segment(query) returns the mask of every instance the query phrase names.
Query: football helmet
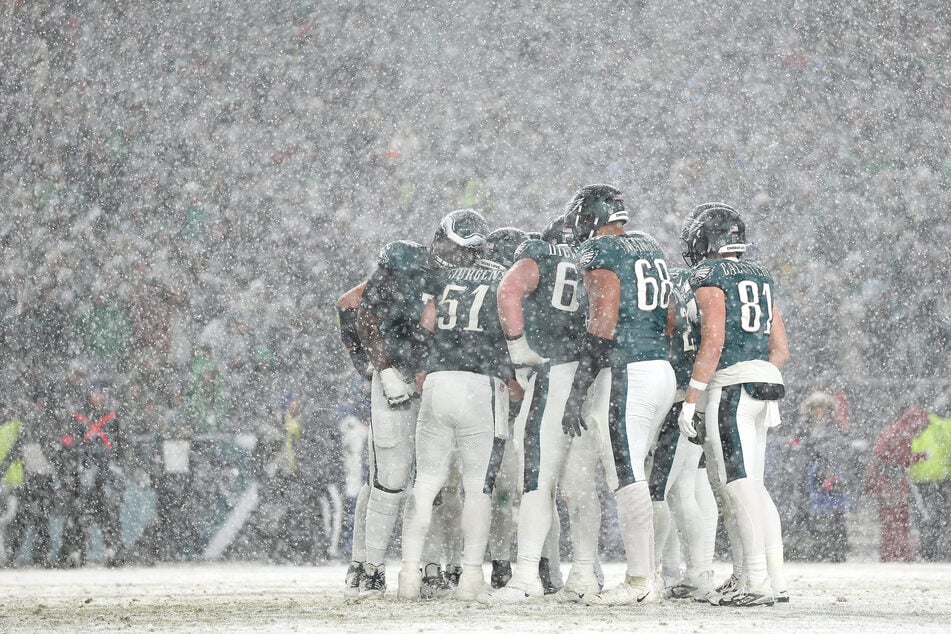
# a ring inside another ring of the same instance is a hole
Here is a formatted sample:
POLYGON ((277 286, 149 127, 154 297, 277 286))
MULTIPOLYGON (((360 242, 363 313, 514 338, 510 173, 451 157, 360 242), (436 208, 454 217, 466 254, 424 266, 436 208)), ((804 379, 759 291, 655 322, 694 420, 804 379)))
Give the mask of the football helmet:
POLYGON ((504 227, 492 231, 487 237, 487 250, 484 258, 502 265, 507 268, 514 264, 514 257, 518 246, 528 238, 527 232, 514 227, 504 227))
POLYGON ((565 214, 565 231, 569 232, 575 244, 579 245, 593 236, 595 232, 599 227, 611 222, 619 221, 623 224, 627 222, 629 217, 620 190, 606 184, 596 184, 583 187, 577 191, 567 207, 565 214))
POLYGON ((484 256, 487 248, 488 224, 480 213, 472 209, 458 209, 447 214, 440 222, 430 246, 430 254, 436 264, 444 268, 467 266, 484 256))
POLYGON ((686 245, 683 254, 685 262, 692 267, 712 254, 745 253, 747 246, 745 224, 737 211, 731 206, 721 203, 707 203, 697 207, 687 218, 682 229, 682 239, 686 245))

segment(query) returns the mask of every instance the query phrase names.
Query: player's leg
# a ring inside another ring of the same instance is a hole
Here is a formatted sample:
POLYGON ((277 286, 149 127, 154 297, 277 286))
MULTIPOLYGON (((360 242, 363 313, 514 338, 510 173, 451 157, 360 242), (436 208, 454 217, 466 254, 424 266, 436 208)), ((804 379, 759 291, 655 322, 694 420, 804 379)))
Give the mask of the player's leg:
MULTIPOLYGON (((745 585, 745 577, 743 567, 743 550, 733 505, 725 487, 726 483, 726 472, 724 464, 723 448, 720 441, 719 408, 721 388, 712 388, 707 391, 704 407, 704 431, 705 435, 703 448, 707 477, 715 502, 723 521, 723 525, 728 539, 732 569, 730 576, 716 586, 712 592, 708 594, 707 601, 714 605, 719 605, 721 601, 730 599, 745 585)), ((711 542, 708 542, 708 548, 715 547, 715 532, 711 542)))
POLYGON ((449 474, 453 445, 454 423, 451 417, 446 417, 440 404, 453 398, 460 386, 450 372, 439 372, 428 375, 425 381, 416 429, 416 475, 404 516, 402 538, 402 566, 399 576, 398 596, 402 599, 415 599, 420 597, 422 586, 422 575, 421 564, 425 542, 432 521, 434 501, 446 482, 449 474))
POLYGON ((576 363, 567 363, 540 370, 535 376, 527 417, 521 439, 522 471, 522 492, 519 503, 517 530, 517 558, 512 575, 505 589, 491 593, 483 599, 493 601, 523 600, 543 595, 544 591, 539 574, 539 565, 553 523, 555 487, 570 440, 562 431, 561 422, 576 363))
POLYGON ((371 486, 367 507, 365 531, 366 535, 365 594, 381 595, 385 588, 385 557, 412 472, 414 449, 416 417, 419 410, 419 401, 414 398, 405 406, 400 408, 391 408, 386 400, 377 373, 374 374, 371 390, 371 422, 369 438, 371 473, 371 486))
POLYGON ((671 589, 670 595, 679 598, 692 598, 698 595, 705 595, 712 587, 712 561, 705 559, 705 528, 702 511, 696 497, 696 485, 697 469, 702 453, 702 447, 689 441, 685 436, 681 435, 678 440, 672 482, 667 496, 679 540, 682 545, 686 565, 683 580, 671 589))
POLYGON ((731 600, 732 605, 770 604, 774 602, 766 561, 765 531, 766 523, 766 513, 764 508, 765 488, 762 477, 765 454, 760 455, 759 435, 765 432, 765 422, 761 416, 766 402, 755 400, 746 393, 741 385, 723 387, 718 411, 721 445, 723 449, 727 493, 733 506, 743 550, 743 568, 746 577, 744 591, 731 600))
POLYGON ((667 544, 668 540, 676 541, 676 537, 670 537, 676 533, 671 514, 671 509, 668 503, 667 494, 671 484, 678 440, 681 436, 677 419, 680 409, 680 403, 675 403, 665 417, 650 455, 650 467, 648 471, 648 488, 651 496, 653 511, 653 523, 655 546, 655 571, 659 571, 667 587, 671 587, 680 582, 682 577, 680 556, 664 558, 664 554, 668 551, 667 544))
POLYGON ((653 512, 645 469, 648 452, 673 401, 676 384, 672 367, 666 360, 631 363, 624 368, 613 368, 610 424, 611 444, 614 449, 614 467, 620 487, 615 492, 618 509, 618 518, 626 553, 627 569, 625 581, 615 588, 586 599, 587 603, 612 605, 645 603, 657 601, 660 597, 654 586, 654 561, 653 512))
POLYGON ((597 490, 598 480, 595 476, 598 468, 598 438, 595 430, 589 429, 586 433, 571 440, 559 486, 565 498, 568 511, 572 558, 571 567, 566 584, 554 596, 557 601, 580 601, 584 595, 598 593, 601 589, 597 574, 600 531, 591 528, 601 526, 601 505, 597 490))
POLYGON ((366 560, 366 510, 371 488, 369 483, 364 483, 357 494, 353 511, 353 525, 351 547, 351 561, 348 567, 346 577, 346 595, 350 597, 358 597, 363 579, 363 571, 366 560))
MULTIPOLYGON (((491 586, 496 589, 506 586, 512 575, 511 556, 511 547, 515 524, 513 514, 517 486, 516 485, 519 470, 518 457, 513 443, 506 443, 499 472, 492 494, 492 506, 489 542, 489 552, 492 563, 491 586)), ((512 425, 510 420, 509 430, 511 439, 512 425)))
POLYGON ((463 539, 462 573, 455 595, 460 600, 474 600, 489 589, 484 577, 483 564, 488 544, 491 510, 491 496, 504 453, 505 439, 496 435, 507 436, 508 414, 508 391, 503 382, 498 379, 471 373, 459 373, 464 375, 467 384, 464 391, 457 391, 453 411, 456 417, 455 436, 462 467, 463 497, 462 525, 463 539), (462 394, 465 402, 457 402, 462 394))

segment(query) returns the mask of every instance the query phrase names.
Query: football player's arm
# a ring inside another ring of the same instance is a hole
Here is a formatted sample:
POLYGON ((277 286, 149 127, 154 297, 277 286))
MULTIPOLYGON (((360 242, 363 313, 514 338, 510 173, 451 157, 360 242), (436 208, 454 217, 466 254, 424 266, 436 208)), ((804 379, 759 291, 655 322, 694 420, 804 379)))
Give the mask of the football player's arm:
POLYGON ((358 310, 357 331, 359 338, 367 352, 371 363, 377 371, 381 371, 392 366, 381 332, 382 313, 388 303, 394 300, 388 290, 391 283, 391 273, 380 266, 366 283, 358 310))
POLYGON ((513 339, 524 334, 524 316, 522 301, 537 288, 540 280, 538 266, 534 259, 524 258, 515 263, 505 274, 500 283, 497 291, 499 314, 501 325, 506 338, 513 339))
POLYGON ((588 389, 602 368, 608 365, 619 313, 620 297, 620 280, 613 271, 606 269, 592 269, 584 272, 584 285, 589 299, 589 313, 588 326, 578 347, 578 365, 573 380, 562 421, 563 432, 572 437, 580 435, 587 425, 582 416, 582 405, 588 389))
POLYGON ((540 279, 538 266, 534 259, 524 258, 515 263, 505 274, 500 282, 497 292, 497 300, 499 317, 511 361, 516 370, 517 379, 523 386, 527 384, 529 376, 535 367, 548 361, 530 347, 524 332, 524 314, 522 301, 537 289, 540 279))
MULTIPOLYGON (((693 367, 691 375, 691 381, 706 385, 711 380, 719 363, 725 339, 725 294, 721 289, 714 287, 700 287, 695 294, 701 318, 701 325, 700 344, 693 367)), ((704 390, 690 385, 687 390, 685 402, 696 403, 704 390)))
POLYGON ((393 288, 395 283, 391 272, 383 267, 378 267, 367 283, 361 300, 357 322, 359 335, 371 362, 377 371, 385 397, 392 408, 402 406, 417 392, 413 377, 406 378, 394 367, 386 349, 381 330, 383 312, 393 305, 395 301, 393 288))
POLYGON ((784 324, 781 314, 777 305, 773 303, 773 317, 768 344, 769 361, 775 366, 780 367, 787 361, 789 357, 788 342, 784 324))
MULTIPOLYGON (((422 330, 432 335, 435 331, 435 324, 437 312, 434 300, 429 299, 419 321, 419 325, 422 330)), ((421 393, 424 380, 426 375, 426 371, 418 371, 415 378, 419 392, 421 393)))
POLYGON ((336 305, 338 315, 341 340, 347 352, 356 371, 368 379, 372 372, 372 368, 366 351, 359 337, 357 325, 358 319, 358 312, 366 281, 364 281, 351 289, 338 298, 336 305))
POLYGON ((701 333, 701 342, 695 359, 683 404, 678 419, 678 425, 683 435, 689 439, 697 436, 695 421, 696 405, 714 374, 718 365, 725 339, 725 295, 721 289, 714 287, 701 287, 694 293, 700 315, 701 333))

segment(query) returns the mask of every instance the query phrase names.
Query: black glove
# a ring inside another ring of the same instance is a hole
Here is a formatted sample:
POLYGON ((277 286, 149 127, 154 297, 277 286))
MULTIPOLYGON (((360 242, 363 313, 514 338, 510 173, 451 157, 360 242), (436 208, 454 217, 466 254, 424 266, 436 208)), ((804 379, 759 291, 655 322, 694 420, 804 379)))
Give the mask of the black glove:
POLYGON ((372 378, 373 367, 370 363, 368 356, 357 333, 357 326, 358 308, 338 308, 338 313, 340 329, 340 338, 349 355, 351 362, 358 373, 368 380, 372 378))
POLYGON ((583 419, 582 412, 582 408, 587 388, 580 388, 576 390, 577 382, 574 382, 567 401, 562 421, 563 432, 567 435, 573 437, 580 436, 583 430, 587 430, 587 426, 583 419))
POLYGON ((588 389, 602 368, 609 365, 609 356, 613 344, 611 340, 586 332, 580 343, 578 356, 579 362, 573 380, 562 421, 563 432, 571 437, 578 436, 587 428, 582 415, 582 408, 588 389))

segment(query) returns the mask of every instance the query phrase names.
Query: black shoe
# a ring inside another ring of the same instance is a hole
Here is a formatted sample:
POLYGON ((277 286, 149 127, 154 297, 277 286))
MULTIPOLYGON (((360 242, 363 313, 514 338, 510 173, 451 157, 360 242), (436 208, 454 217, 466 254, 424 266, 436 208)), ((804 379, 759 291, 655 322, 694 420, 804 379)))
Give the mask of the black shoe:
POLYGON ((492 589, 497 589, 505 586, 512 577, 512 571, 511 562, 506 560, 492 560, 492 571, 490 579, 492 589))

